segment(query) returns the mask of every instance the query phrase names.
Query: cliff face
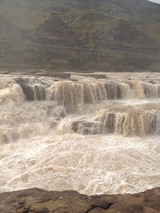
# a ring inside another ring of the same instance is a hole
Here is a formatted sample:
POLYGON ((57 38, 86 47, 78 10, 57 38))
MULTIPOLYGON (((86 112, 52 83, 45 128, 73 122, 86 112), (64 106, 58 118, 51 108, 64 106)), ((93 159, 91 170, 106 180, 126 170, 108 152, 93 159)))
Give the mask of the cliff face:
POLYGON ((132 195, 129 194, 125 195, 102 195, 92 196, 82 195, 75 191, 49 192, 36 188, 35 189, 31 189, 14 192, 2 193, 0 195, 0 212, 3 213, 54 213, 114 213, 160 213, 160 188, 156 188, 148 191, 132 195))

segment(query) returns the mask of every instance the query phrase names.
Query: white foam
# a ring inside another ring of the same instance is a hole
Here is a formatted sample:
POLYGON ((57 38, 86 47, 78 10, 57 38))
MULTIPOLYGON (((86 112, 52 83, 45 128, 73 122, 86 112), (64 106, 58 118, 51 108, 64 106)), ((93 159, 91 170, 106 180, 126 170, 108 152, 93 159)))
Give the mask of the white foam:
POLYGON ((44 137, 32 138, 28 140, 22 140, 11 145, 4 145, 1 152, 0 171, 0 191, 7 191, 16 190, 24 188, 37 187, 43 188, 49 190, 67 190, 72 189, 77 190, 82 193, 92 194, 107 193, 133 193, 145 190, 152 187, 160 186, 160 166, 159 168, 160 152, 159 138, 147 138, 143 139, 139 138, 126 138, 119 136, 107 136, 103 135, 93 136, 83 136, 76 134, 66 134, 44 137))
MULTIPOLYGON (((61 104, 57 104, 56 100, 51 100, 51 93, 47 94, 47 100, 27 102, 20 86, 11 79, 3 77, 0 83, 0 144, 1 148, 0 153, 0 192, 15 190, 34 187, 39 187, 48 190, 68 190, 73 189, 85 194, 97 194, 106 193, 110 194, 121 193, 133 193, 160 186, 160 169, 159 165, 160 157, 160 136, 136 137, 123 137, 120 135, 86 135, 74 134, 71 128, 71 122, 79 120, 94 121, 94 117, 98 110, 109 108, 114 104, 118 106, 117 109, 129 106, 134 107, 144 106, 147 108, 146 104, 150 105, 151 112, 156 113, 160 111, 158 107, 159 99, 145 99, 141 100, 140 98, 144 98, 143 94, 135 99, 134 92, 128 88, 128 84, 124 83, 121 85, 124 89, 122 96, 124 100, 109 100, 105 99, 104 85, 99 83, 97 87, 95 82, 90 84, 85 80, 79 84, 71 83, 71 91, 69 86, 65 87, 71 96, 73 95, 76 101, 71 104, 76 114, 75 106, 77 106, 79 114, 68 115, 64 118, 66 111, 64 101, 69 108, 69 101, 64 98, 61 104), (96 98, 91 104, 83 102, 83 96, 79 94, 80 99, 79 103, 75 95, 74 86, 79 85, 75 88, 82 88, 82 83, 87 83, 93 94, 96 93, 96 98), (132 100, 127 100, 128 96, 130 91, 132 100), (153 100, 157 109, 153 110, 154 107, 153 100)), ((158 95, 154 86, 153 89, 153 96, 158 95)), ((47 89, 53 93, 53 85, 47 89)), ((49 78, 50 84, 55 83, 49 78)), ((47 78, 43 79, 47 82, 47 78)))

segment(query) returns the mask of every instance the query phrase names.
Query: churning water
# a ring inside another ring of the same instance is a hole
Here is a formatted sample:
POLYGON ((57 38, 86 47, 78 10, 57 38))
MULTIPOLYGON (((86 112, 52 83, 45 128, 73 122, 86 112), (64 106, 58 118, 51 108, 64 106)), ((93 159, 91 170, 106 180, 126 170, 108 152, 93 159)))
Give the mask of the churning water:
POLYGON ((49 77, 38 77, 18 75, 0 75, 0 82, 0 192, 15 190, 34 187, 39 187, 48 190, 66 190, 73 189, 85 194, 96 194, 105 193, 109 194, 124 193, 133 193, 160 186, 160 96, 160 74, 133 74, 131 79, 128 73, 119 74, 107 73, 107 78, 99 79, 95 79, 90 77, 72 74, 69 80, 56 79, 49 77))

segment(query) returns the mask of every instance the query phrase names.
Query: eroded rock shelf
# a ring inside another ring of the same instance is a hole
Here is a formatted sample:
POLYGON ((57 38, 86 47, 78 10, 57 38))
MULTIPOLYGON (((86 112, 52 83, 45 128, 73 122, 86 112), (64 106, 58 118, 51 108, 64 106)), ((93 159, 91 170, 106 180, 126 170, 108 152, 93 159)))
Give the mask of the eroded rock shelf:
POLYGON ((0 194, 0 212, 3 213, 160 213, 160 188, 151 189, 141 193, 130 195, 132 194, 120 195, 101 195, 89 196, 80 194, 76 191, 64 191, 60 192, 52 191, 47 191, 37 188, 29 189, 14 192, 8 192, 0 194))

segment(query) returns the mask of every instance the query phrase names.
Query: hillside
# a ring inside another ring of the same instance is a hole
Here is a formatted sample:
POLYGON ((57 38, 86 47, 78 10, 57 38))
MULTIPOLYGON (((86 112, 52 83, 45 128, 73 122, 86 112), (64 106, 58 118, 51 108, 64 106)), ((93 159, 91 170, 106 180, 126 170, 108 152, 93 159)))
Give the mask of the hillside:
POLYGON ((81 69, 93 69, 126 71, 130 71, 142 69, 150 69, 153 71, 159 71, 160 45, 160 5, 144 0, 71 0, 31 0, 0 0, 0 45, 2 46, 0 63, 4 66, 8 64, 45 66, 56 68, 60 67, 70 69, 76 68, 81 69), (57 12, 52 14, 50 11, 57 12))
POLYGON ((34 32, 33 39, 34 43, 36 43, 46 45, 62 47, 70 47, 68 48, 75 47, 80 47, 82 46, 79 41, 76 34, 61 20, 59 19, 57 15, 51 14, 49 19, 47 20, 37 28, 34 32))
POLYGON ((160 5, 152 3, 147 1, 141 0, 138 1, 134 0, 122 1, 124 0, 114 0, 106 1, 108 0, 95 1, 97 0, 89 1, 79 0, 79 7, 82 8, 80 13, 75 17, 75 12, 67 14, 65 20, 70 27, 79 35, 79 38, 90 46, 96 46, 97 40, 101 41, 102 37, 106 35, 109 31, 115 27, 120 20, 124 20, 128 22, 140 31, 155 40, 160 45, 160 24, 159 26, 160 18, 160 5), (95 34, 97 35, 95 40, 95 34))
POLYGON ((17 27, 14 26, 9 22, 5 20, 1 17, 0 18, 0 28, 1 26, 0 30, 1 28, 0 33, 0 39, 3 40, 8 40, 13 39, 11 40, 18 41, 22 36, 22 30, 17 27))

